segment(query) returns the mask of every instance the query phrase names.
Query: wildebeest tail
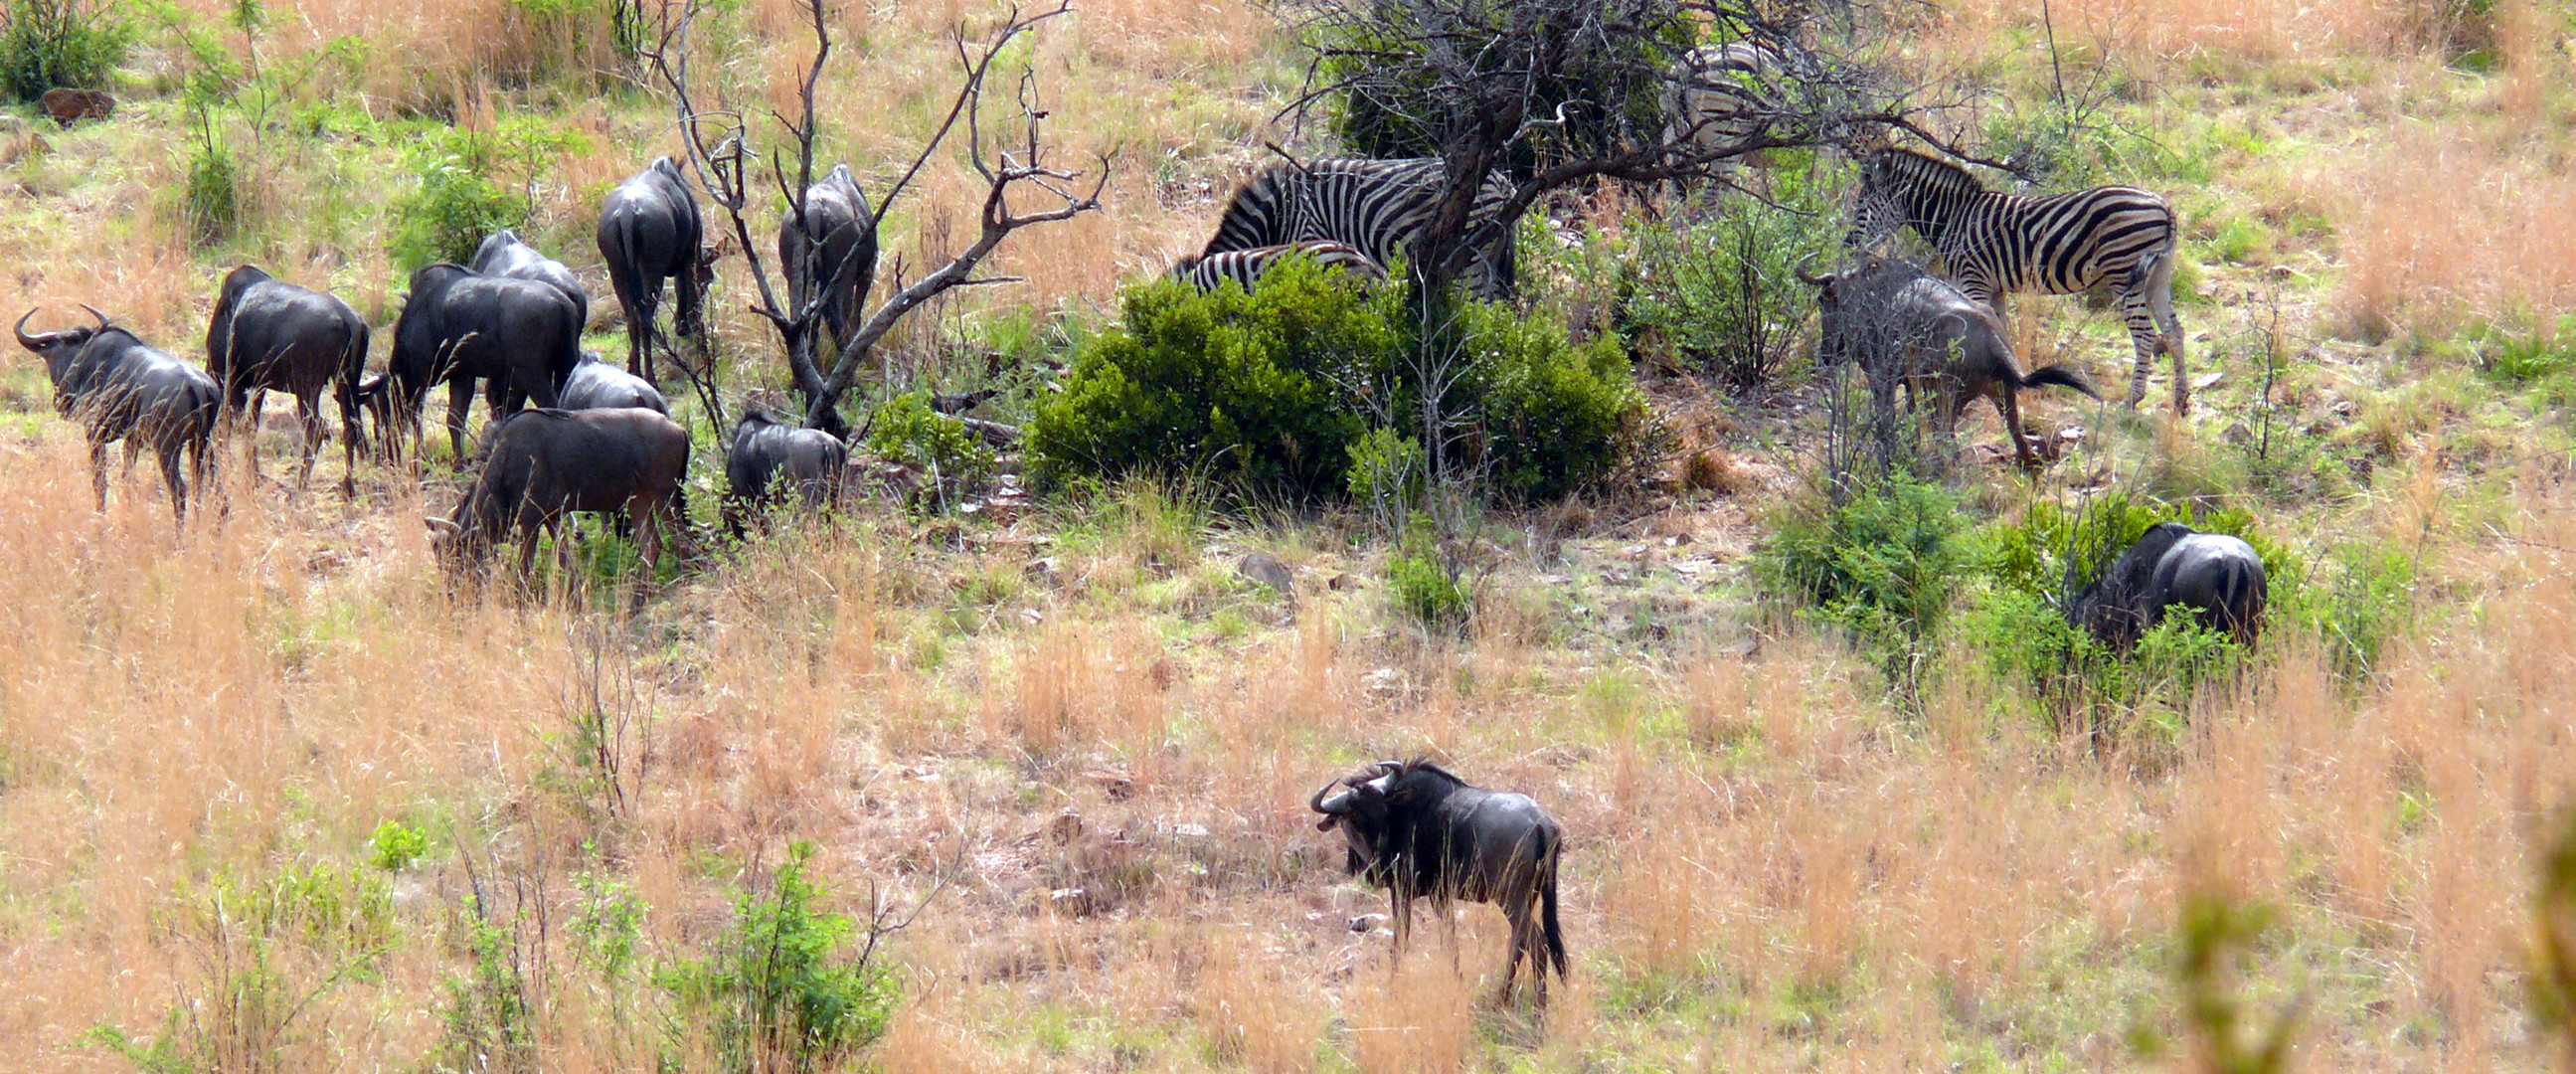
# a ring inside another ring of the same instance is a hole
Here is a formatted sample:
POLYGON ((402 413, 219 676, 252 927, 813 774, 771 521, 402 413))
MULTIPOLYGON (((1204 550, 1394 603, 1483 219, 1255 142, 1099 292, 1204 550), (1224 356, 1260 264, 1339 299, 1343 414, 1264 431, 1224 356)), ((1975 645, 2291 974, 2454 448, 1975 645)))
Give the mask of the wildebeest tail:
POLYGON ((2267 601, 2267 582, 2259 567, 2252 567, 2240 561, 2230 560, 2221 587, 2222 606, 2220 612, 2223 628, 2249 644, 2258 637, 2260 623, 2267 601))
POLYGON ((1558 913, 1558 865, 1560 846, 1552 845, 1546 849, 1540 874, 1541 921, 1549 959, 1561 980, 1567 977, 1567 955, 1558 913))
POLYGON ((2070 388, 2090 397, 2099 398, 2098 392, 2082 372, 2066 365, 2053 365, 2030 371, 2024 378, 2020 387, 2055 385, 2070 388))

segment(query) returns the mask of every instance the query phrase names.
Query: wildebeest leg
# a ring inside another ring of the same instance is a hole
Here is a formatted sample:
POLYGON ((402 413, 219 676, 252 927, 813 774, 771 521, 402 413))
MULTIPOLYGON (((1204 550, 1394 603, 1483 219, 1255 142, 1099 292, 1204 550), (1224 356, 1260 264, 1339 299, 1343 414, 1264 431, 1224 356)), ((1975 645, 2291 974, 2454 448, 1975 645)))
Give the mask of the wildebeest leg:
POLYGON ((1999 382, 1992 389, 1995 404, 2004 421, 2013 444, 2018 464, 2026 469, 2036 468, 2039 464, 2024 435, 2018 411, 2017 390, 1999 382))
POLYGON ((465 437, 467 415, 471 405, 474 386, 474 377, 458 374, 449 380, 450 400, 448 420, 452 451, 451 466, 462 471, 467 461, 463 445, 465 437))
POLYGON ((107 473, 108 459, 108 446, 106 442, 93 439, 91 446, 91 457, 97 509, 102 512, 106 511, 108 486, 109 482, 107 473))
POLYGON ((1543 1003, 1546 992, 1545 966, 1536 949, 1534 923, 1527 898, 1515 897, 1504 900, 1502 905, 1509 927, 1510 936, 1507 952, 1506 976, 1499 996, 1508 1002, 1515 994, 1518 968, 1526 956, 1532 962, 1535 993, 1543 1003))
POLYGON ((171 497, 175 523, 184 523, 188 484, 181 467, 181 454, 183 445, 176 441, 158 446, 157 454, 167 490, 171 497))
POLYGON ((302 435, 302 457, 297 486, 299 491, 307 488, 325 432, 321 424, 319 390, 308 389, 297 396, 297 403, 300 431, 302 435))

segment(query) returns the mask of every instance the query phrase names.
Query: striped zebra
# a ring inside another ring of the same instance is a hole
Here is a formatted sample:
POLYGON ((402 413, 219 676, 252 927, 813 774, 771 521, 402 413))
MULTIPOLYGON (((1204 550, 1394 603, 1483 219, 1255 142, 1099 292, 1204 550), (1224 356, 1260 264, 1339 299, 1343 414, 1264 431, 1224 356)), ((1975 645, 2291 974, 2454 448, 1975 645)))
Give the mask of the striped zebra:
MULTIPOLYGON (((1689 52, 1671 71, 1662 103, 1667 120, 1666 144, 1687 144, 1700 153, 1713 155, 1737 150, 1764 130, 1763 114, 1780 111, 1781 105, 1774 84, 1786 67, 1783 57, 1774 49, 1748 40, 1700 47, 1689 52)), ((1738 162, 1731 156, 1721 159, 1721 166, 1731 168, 1738 162)))
POLYGON ((2154 357, 2161 350, 2172 354, 2176 413, 2190 408, 2183 337, 2170 306, 2179 230, 2173 208, 2158 194, 2128 186, 2107 186, 2057 195, 2023 196, 1988 191, 1963 167, 1909 150, 1886 147, 1863 158, 1861 190, 1854 207, 1856 239, 1873 245, 1910 226, 1935 248, 1964 293, 2003 316, 1999 298, 2012 291, 2070 295, 2108 284, 2117 299, 2135 344, 2136 364, 2127 403, 2133 409, 2144 399, 2154 357))
POLYGON ((1320 240, 1305 241, 1185 256, 1174 263, 1167 274, 1203 292, 1217 290, 1230 280, 1249 293, 1260 278, 1281 261, 1293 255, 1305 255, 1328 269, 1338 269, 1368 284, 1383 283, 1388 277, 1383 267, 1360 250, 1345 243, 1320 240))
MULTIPOLYGON (((1435 211, 1445 182, 1445 165, 1437 158, 1378 159, 1326 158, 1301 166, 1288 162, 1273 163, 1237 188, 1205 252, 1206 256, 1316 239, 1348 244, 1381 266, 1389 263, 1404 246, 1419 236, 1435 211)), ((1472 293, 1488 300, 1508 298, 1513 294, 1515 270, 1512 229, 1505 225, 1471 263, 1464 277, 1472 293)), ((1507 178, 1488 176, 1471 207, 1471 221, 1489 222, 1514 192, 1507 178)))

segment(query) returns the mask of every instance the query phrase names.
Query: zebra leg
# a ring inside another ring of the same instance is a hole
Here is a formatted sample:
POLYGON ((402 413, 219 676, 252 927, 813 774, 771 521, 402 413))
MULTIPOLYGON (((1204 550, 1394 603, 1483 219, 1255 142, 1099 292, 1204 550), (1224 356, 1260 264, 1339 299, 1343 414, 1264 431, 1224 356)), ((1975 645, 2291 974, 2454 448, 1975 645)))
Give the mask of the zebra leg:
POLYGON ((2133 411, 2143 402, 2156 356, 2167 347, 2172 347, 2176 363, 2174 388, 2176 413, 2187 412, 2189 386, 2183 375, 2179 343, 2161 335, 2151 311, 2149 297, 2144 289, 2134 285, 2121 293, 2120 300, 2125 320, 2131 334, 2135 351, 2135 362, 2130 390, 2124 404, 2133 411))

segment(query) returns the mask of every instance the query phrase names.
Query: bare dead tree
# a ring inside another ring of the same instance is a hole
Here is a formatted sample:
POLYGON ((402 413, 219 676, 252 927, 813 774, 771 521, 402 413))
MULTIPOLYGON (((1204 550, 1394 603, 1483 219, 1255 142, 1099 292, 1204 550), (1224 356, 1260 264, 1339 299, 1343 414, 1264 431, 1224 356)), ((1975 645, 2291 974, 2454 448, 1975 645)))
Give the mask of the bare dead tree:
MULTIPOLYGON (((1112 160, 1104 154, 1090 172, 1051 166, 1040 128, 1049 113, 1039 104, 1033 75, 1022 73, 1005 126, 1016 128, 1007 139, 985 129, 986 100, 998 60, 1013 41, 1072 9, 1068 0, 1031 12, 1014 6, 992 31, 973 39, 962 24, 952 35, 960 66, 960 85, 945 116, 901 175, 875 201, 867 238, 851 252, 858 280, 879 279, 877 231, 935 154, 963 132, 969 161, 986 186, 976 238, 935 269, 905 284, 896 265, 897 286, 833 354, 823 354, 823 326, 830 288, 780 288, 762 259, 749 217, 763 155, 755 146, 754 121, 744 108, 724 103, 701 109, 691 75, 692 33, 706 0, 661 0, 660 33, 641 54, 656 86, 672 98, 696 183, 727 217, 755 285, 756 301, 748 307, 777 329, 786 353, 793 387, 804 403, 804 423, 847 439, 850 429, 837 410, 880 341, 907 315, 942 294, 960 287, 1016 282, 1014 277, 978 277, 975 270, 1015 231, 1099 211, 1112 160), (1045 207, 1025 210, 1014 206, 1015 195, 1036 197, 1045 207), (788 297, 791 291, 806 291, 801 302, 788 297)), ((768 113, 791 150, 766 153, 767 178, 784 197, 786 220, 807 221, 806 194, 815 181, 816 92, 834 46, 824 0, 804 0, 815 49, 799 87, 801 111, 796 117, 768 113)))

